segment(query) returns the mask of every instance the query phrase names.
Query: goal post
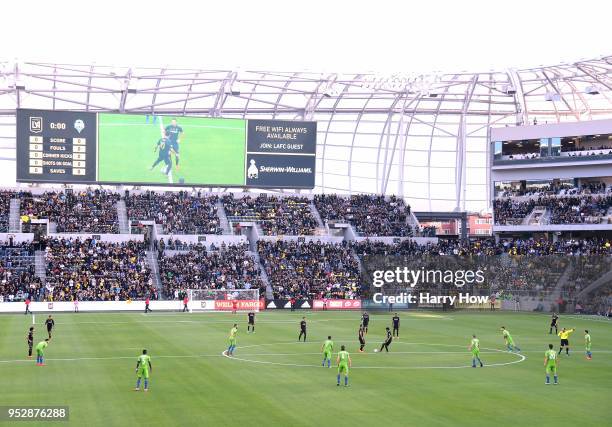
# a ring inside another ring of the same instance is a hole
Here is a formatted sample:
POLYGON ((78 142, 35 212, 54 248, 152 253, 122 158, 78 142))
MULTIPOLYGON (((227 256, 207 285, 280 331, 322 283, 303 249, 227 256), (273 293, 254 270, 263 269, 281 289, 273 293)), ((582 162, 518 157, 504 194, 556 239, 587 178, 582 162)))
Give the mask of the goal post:
POLYGON ((188 289, 187 293, 189 300, 188 307, 190 312, 217 311, 224 311, 231 312, 235 309, 242 312, 259 311, 260 307, 260 300, 259 289, 237 289, 229 290, 207 289, 188 289))

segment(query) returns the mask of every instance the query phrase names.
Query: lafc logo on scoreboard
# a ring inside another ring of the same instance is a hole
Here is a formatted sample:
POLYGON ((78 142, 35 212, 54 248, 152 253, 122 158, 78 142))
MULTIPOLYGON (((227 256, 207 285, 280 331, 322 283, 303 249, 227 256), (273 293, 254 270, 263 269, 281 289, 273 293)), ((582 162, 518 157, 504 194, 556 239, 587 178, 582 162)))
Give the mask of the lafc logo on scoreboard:
POLYGON ((30 117, 30 132, 34 133, 38 133, 42 132, 43 122, 43 121, 42 117, 30 117))

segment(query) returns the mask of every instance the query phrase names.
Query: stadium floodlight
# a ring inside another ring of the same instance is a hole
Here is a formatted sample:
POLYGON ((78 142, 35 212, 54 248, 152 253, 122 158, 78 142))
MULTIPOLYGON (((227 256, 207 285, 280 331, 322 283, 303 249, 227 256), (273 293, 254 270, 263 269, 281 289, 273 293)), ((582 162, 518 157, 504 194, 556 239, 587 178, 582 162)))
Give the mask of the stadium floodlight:
POLYGON ((599 88, 595 85, 590 85, 592 86, 587 86, 584 91, 584 93, 591 95, 598 95, 600 92, 599 88))
POLYGON ((513 85, 507 84, 503 85, 501 91, 507 95, 512 95, 516 94, 516 89, 513 85))
POLYGON ((241 82, 237 81, 234 80, 225 90, 225 94, 228 95, 235 96, 239 96, 245 91, 243 87, 244 86, 241 82))
POLYGON ((329 83, 331 84, 326 85, 322 92, 322 95, 327 98, 336 97, 339 95, 339 92, 333 83, 329 83))
POLYGON ((560 101, 561 99, 561 98, 560 94, 552 92, 547 92, 545 95, 545 100, 548 101, 560 101))

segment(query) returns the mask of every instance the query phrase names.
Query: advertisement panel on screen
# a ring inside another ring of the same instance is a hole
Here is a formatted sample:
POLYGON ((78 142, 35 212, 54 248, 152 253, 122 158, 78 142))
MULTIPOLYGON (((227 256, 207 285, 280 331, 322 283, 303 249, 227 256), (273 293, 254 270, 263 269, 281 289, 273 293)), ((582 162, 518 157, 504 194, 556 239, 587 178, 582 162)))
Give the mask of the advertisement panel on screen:
POLYGON ((313 188, 315 183, 316 123, 267 120, 254 120, 136 114, 98 113, 19 109, 17 113, 17 182, 42 182, 109 184, 216 186, 267 188, 313 188))

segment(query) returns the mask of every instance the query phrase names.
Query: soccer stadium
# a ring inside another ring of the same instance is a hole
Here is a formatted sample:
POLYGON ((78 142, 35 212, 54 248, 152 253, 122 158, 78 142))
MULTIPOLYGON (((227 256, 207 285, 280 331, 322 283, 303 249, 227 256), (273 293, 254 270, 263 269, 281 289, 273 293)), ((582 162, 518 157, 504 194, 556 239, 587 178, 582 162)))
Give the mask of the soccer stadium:
MULTIPOLYGON (((564 46, 572 55, 540 65, 531 59, 547 47, 540 42, 514 50, 514 65, 466 66, 455 58, 440 72, 436 61, 417 57, 371 72, 337 50, 327 64, 252 66, 231 48, 232 62, 221 68, 202 57, 179 61, 191 28, 177 44, 147 36, 156 8, 128 15, 135 25, 130 38, 140 48, 126 54, 94 35, 97 24, 70 32, 64 48, 40 53, 49 42, 39 39, 21 44, 19 56, 0 53, 0 424, 100 426, 311 426, 325 424, 341 426, 545 426, 610 425, 612 377, 612 57, 581 46, 564 46), (68 44, 95 43, 102 61, 68 44)), ((361 10, 358 22, 377 22, 380 12, 361 10)), ((238 32, 241 45, 248 42, 249 26, 238 32)), ((467 26, 504 11, 474 16, 467 26)), ((232 25, 231 10, 225 9, 219 20, 232 25)), ((273 30, 254 36, 252 49, 273 30)), ((338 23, 331 10, 320 22, 338 23)), ((375 58, 397 55, 381 47, 375 58)), ((91 12, 73 9, 70 20, 91 12)))

